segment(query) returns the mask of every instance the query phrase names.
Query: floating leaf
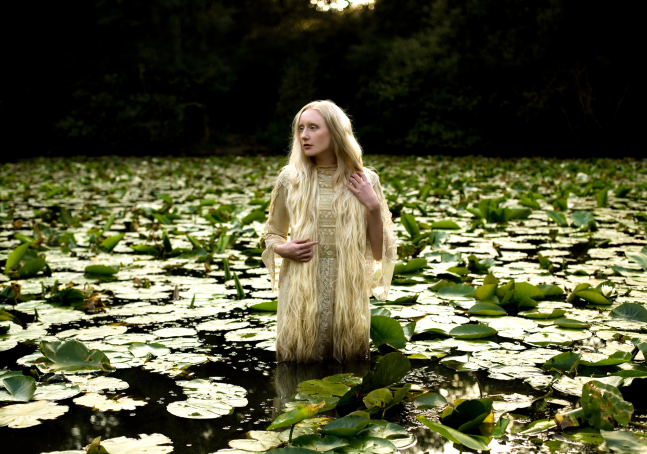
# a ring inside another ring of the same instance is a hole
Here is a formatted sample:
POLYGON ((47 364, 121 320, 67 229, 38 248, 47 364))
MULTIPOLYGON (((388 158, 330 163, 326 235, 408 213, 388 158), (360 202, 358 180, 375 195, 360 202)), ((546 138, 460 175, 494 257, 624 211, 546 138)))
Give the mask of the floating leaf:
POLYGON ((467 324, 456 327, 449 331, 449 335, 457 339, 478 339, 493 336, 498 332, 493 328, 479 324, 467 324))
POLYGON ((562 433, 563 436, 569 440, 578 442, 591 444, 596 446, 604 442, 604 440, 602 436, 598 430, 590 427, 584 427, 582 428, 578 428, 571 430, 567 430, 562 433))
POLYGON ((116 396, 109 398, 103 394, 93 393, 87 393, 80 397, 74 399, 74 403, 81 406, 90 407, 94 410, 101 411, 111 411, 134 410, 138 407, 147 405, 147 401, 138 400, 125 396, 116 396))
POLYGON ((15 273, 15 277, 20 278, 27 278, 32 277, 39 273, 42 270, 46 268, 47 264, 45 259, 39 257, 32 260, 26 261, 15 273))
POLYGON ((259 303, 249 306, 251 310, 270 312, 276 312, 278 308, 278 301, 277 300, 273 301, 259 303))
POLYGON ((427 266, 427 261, 423 258, 416 258, 409 261, 403 264, 396 264, 394 270, 394 274, 397 275, 412 273, 421 269, 427 266))
POLYGON ((643 305, 634 303, 624 303, 619 306, 615 307, 611 312, 612 315, 629 320, 647 323, 647 309, 643 305))
POLYGON ((613 452, 620 454, 644 454, 647 450, 647 444, 631 432, 623 431, 614 431, 600 430, 600 433, 609 449, 613 452))
POLYGON ((332 435, 339 437, 353 437, 368 425, 369 420, 361 416, 355 415, 348 415, 341 418, 337 419, 326 425, 320 428, 321 433, 332 435))
POLYGON ((584 211, 575 211, 571 216, 574 224, 578 227, 584 227, 588 226, 590 221, 595 221, 593 216, 590 212, 584 211))
POLYGON ((17 267, 31 243, 24 243, 19 246, 10 253, 6 261, 4 273, 7 274, 15 268, 17 267))
POLYGON ((438 433, 454 443, 461 444, 471 449, 483 451, 487 451, 491 448, 488 447, 489 441, 487 437, 464 434, 457 430, 429 420, 424 415, 418 415, 416 418, 423 424, 433 431, 438 433))
POLYGON ((346 384, 329 382, 324 380, 310 380, 300 383, 297 388, 297 392, 311 396, 319 397, 342 396, 350 389, 346 384))
POLYGON ((348 446, 349 442, 345 439, 339 438, 332 435, 325 435, 322 439, 317 435, 303 435, 292 440, 291 446, 322 452, 332 451, 343 447, 348 446))
POLYGON ((122 233, 117 235, 111 236, 102 241, 100 245, 99 244, 99 249, 103 251, 108 253, 112 252, 118 243, 122 240, 126 233, 122 233))
POLYGON ((643 251, 635 253, 629 252, 628 251, 625 255, 632 260, 638 264, 643 270, 647 271, 647 254, 645 250, 643 248, 643 251))
POLYGON ((405 337, 403 329, 399 322, 390 317, 379 315, 371 316, 370 335, 371 339, 376 348, 382 345, 387 344, 397 349, 404 349, 407 341, 405 337))
POLYGON ((304 404, 300 405, 295 409, 279 416, 274 421, 267 429, 268 430, 284 427, 291 426, 315 415, 325 406, 325 400, 318 404, 304 404))
POLYGON ((90 350, 80 341, 74 339, 63 342, 57 341, 49 342, 41 340, 40 349, 45 357, 38 363, 43 365, 49 371, 64 371, 99 370, 107 372, 114 370, 107 356, 102 352, 96 349, 90 350))
POLYGON ((401 216, 400 221, 411 238, 413 238, 420 234, 420 230, 414 216, 412 215, 405 214, 401 216))
POLYGON ((370 410, 374 408, 380 409, 384 409, 390 404, 393 399, 393 396, 390 390, 386 388, 382 388, 375 390, 371 391, 363 400, 366 408, 370 410))
POLYGON ((583 290, 585 291, 580 291, 576 293, 576 296, 592 304, 605 305, 609 305, 612 303, 602 295, 598 293, 591 291, 583 290))
POLYGON ((103 265, 90 265, 85 268, 85 273, 88 274, 103 276, 110 276, 118 273, 119 270, 115 267, 103 265))
POLYGON ((7 426, 10 428, 23 428, 30 427, 41 424, 41 420, 55 419, 69 411, 69 407, 60 405, 43 400, 24 404, 18 404, 5 406, 0 408, 0 427, 7 426))
POLYGON ((586 418, 591 426, 597 429, 612 430, 615 424, 626 425, 631 418, 634 408, 632 404, 625 401, 617 387, 597 381, 592 381, 584 385, 581 399, 581 403, 586 418))
POLYGON ((468 310, 469 314, 476 315, 501 316, 507 315, 506 310, 500 306, 494 303, 486 302, 482 302, 474 305, 468 310))
POLYGON ((36 391, 35 379, 32 377, 25 376, 19 375, 21 376, 14 376, 3 378, 4 385, 7 390, 16 400, 26 402, 30 400, 36 391))
POLYGON ((440 415, 440 419, 443 425, 455 428, 459 431, 464 433, 476 427, 485 421, 492 413, 492 400, 488 398, 476 399, 457 400, 455 403, 455 408, 450 407, 446 407, 440 415))
POLYGON ((438 295, 448 299, 457 298, 463 298, 475 295, 475 288, 468 285, 462 284, 458 284, 442 287, 437 293, 438 295))
POLYGON ((559 318, 561 319, 555 320, 554 324, 562 328, 575 329, 586 329, 591 326, 589 323, 574 319, 564 318, 559 318))
POLYGON ((435 229, 456 230, 461 228, 460 226, 453 221, 449 220, 443 220, 445 221, 441 221, 433 222, 431 225, 431 229, 435 229))
POLYGON ((568 352, 564 352, 553 357, 544 363, 545 364, 541 367, 545 370, 549 372, 555 370, 571 376, 576 371, 581 359, 581 355, 576 353, 568 352))
POLYGON ((632 360, 632 355, 630 352, 618 351, 611 355, 606 359, 590 362, 592 361, 580 361, 581 365, 592 367, 605 367, 614 366, 628 362, 632 360))
POLYGON ((555 222, 561 227, 567 227, 568 225, 566 218, 563 213, 557 211, 547 210, 546 209, 546 214, 555 222))
POLYGON ((416 408, 423 410, 432 408, 445 407, 447 403, 446 399, 441 395, 437 393, 425 393, 415 399, 413 403, 416 408))

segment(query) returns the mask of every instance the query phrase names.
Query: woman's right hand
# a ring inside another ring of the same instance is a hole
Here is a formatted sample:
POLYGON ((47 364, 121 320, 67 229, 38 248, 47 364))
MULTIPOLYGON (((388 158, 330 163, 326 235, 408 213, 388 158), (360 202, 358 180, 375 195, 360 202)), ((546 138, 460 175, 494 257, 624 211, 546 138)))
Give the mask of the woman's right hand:
POLYGON ((297 239, 275 246, 275 252, 283 258, 286 258, 294 261, 307 262, 311 260, 313 256, 312 246, 318 244, 318 241, 309 242, 309 239, 297 239))

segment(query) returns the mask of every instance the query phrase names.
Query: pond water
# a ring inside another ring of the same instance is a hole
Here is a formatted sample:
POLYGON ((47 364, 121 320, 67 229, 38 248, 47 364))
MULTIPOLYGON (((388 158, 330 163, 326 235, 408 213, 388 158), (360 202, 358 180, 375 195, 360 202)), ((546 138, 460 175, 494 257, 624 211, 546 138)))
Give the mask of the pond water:
MULTIPOLYGON (((262 452, 281 444, 240 444, 250 431, 263 431, 294 403, 299 383, 347 373, 359 380, 396 349, 407 358, 411 368, 399 382, 413 386, 403 401, 386 411, 383 419, 401 426, 409 433, 397 447, 403 452, 459 452, 461 447, 419 422, 418 415, 436 421, 444 407, 423 409, 413 401, 424 392, 437 392, 451 405, 457 399, 492 399, 494 418, 510 421, 503 434, 488 441, 491 452, 596 452, 615 448, 583 419, 579 428, 563 430, 550 423, 556 415, 578 407, 584 384, 597 378, 614 386, 633 407, 630 424, 616 424, 616 433, 631 433, 642 444, 647 420, 647 399, 639 388, 647 375, 641 342, 647 341, 647 249, 647 163, 643 161, 549 161, 544 159, 492 160, 481 158, 409 158, 367 156, 364 163, 377 169, 398 231, 402 263, 387 301, 371 301, 374 316, 397 321, 401 338, 372 350, 371 361, 342 364, 331 362, 311 365, 277 364, 274 357, 275 313, 270 302, 277 300, 257 249, 269 196, 282 162, 277 158, 125 158, 32 160, 3 165, 0 183, 0 266, 9 268, 0 282, 0 433, 5 444, 26 453, 79 452, 99 435, 109 452, 212 453, 236 448, 235 454, 262 452), (105 354, 113 370, 71 370, 53 360, 39 360, 43 343, 75 339, 105 354), (17 402, 2 379, 10 370, 35 377, 36 390, 28 403, 17 402), (580 367, 560 371, 542 365, 565 351, 579 355, 580 367), (606 358, 619 352, 636 353, 610 363, 606 358), (40 414, 25 407, 41 402, 40 414), (515 284, 506 302, 506 282, 515 284), (87 266, 104 266, 88 274, 87 266)), ((302 426, 319 427, 362 406, 358 405, 327 410, 302 426)), ((377 447, 336 452, 391 452, 377 447)))

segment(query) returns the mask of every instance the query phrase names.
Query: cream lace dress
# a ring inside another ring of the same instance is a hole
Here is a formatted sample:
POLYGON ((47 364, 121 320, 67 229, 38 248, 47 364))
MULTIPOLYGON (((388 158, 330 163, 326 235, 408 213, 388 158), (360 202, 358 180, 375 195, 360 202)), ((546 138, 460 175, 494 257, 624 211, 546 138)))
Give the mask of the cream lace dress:
MULTIPOLYGON (((336 216, 332 210, 333 195, 332 178, 338 165, 331 166, 317 166, 318 202, 318 238, 309 241, 317 240, 319 250, 312 260, 318 259, 317 305, 319 313, 318 342, 316 360, 332 358, 335 339, 333 337, 333 323, 336 304, 335 291, 337 283, 338 257, 339 252, 336 248, 336 216)), ((282 172, 273 191, 269 217, 262 243, 265 249, 262 258, 270 273, 274 290, 277 279, 279 288, 277 320, 277 331, 299 329, 298 320, 287 320, 282 309, 284 299, 291 296, 281 291, 282 283, 290 278, 289 267, 281 267, 282 260, 279 255, 274 253, 274 247, 278 244, 283 244, 288 240, 290 221, 287 206, 287 198, 290 187, 289 172, 282 172), (275 275, 280 268, 278 279, 275 275)), ((384 240, 382 261, 374 261, 368 240, 365 253, 365 270, 358 270, 366 274, 365 280, 367 289, 365 300, 360 303, 368 313, 369 297, 371 293, 378 299, 385 300, 389 289, 396 257, 396 241, 391 216, 382 192, 377 175, 368 169, 364 169, 380 201, 383 221, 384 240)), ((364 331, 366 351, 362 355, 368 356, 370 313, 367 318, 368 325, 364 331)), ((281 352, 284 347, 277 342, 277 357, 281 360, 281 352)))

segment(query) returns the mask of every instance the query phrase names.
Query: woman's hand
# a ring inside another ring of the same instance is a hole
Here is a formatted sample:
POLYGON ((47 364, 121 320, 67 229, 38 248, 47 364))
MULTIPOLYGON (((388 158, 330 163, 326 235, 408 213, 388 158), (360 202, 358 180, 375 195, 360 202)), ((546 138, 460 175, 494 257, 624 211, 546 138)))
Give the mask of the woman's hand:
POLYGON ((309 239, 296 239, 275 247, 275 252, 284 258, 286 258, 294 261, 307 262, 311 260, 313 256, 312 246, 318 244, 318 241, 309 242, 309 239))
POLYGON ((380 209, 380 205, 376 194, 366 175, 362 172, 355 172, 350 177, 350 182, 346 184, 348 188, 369 211, 375 211, 380 209))

